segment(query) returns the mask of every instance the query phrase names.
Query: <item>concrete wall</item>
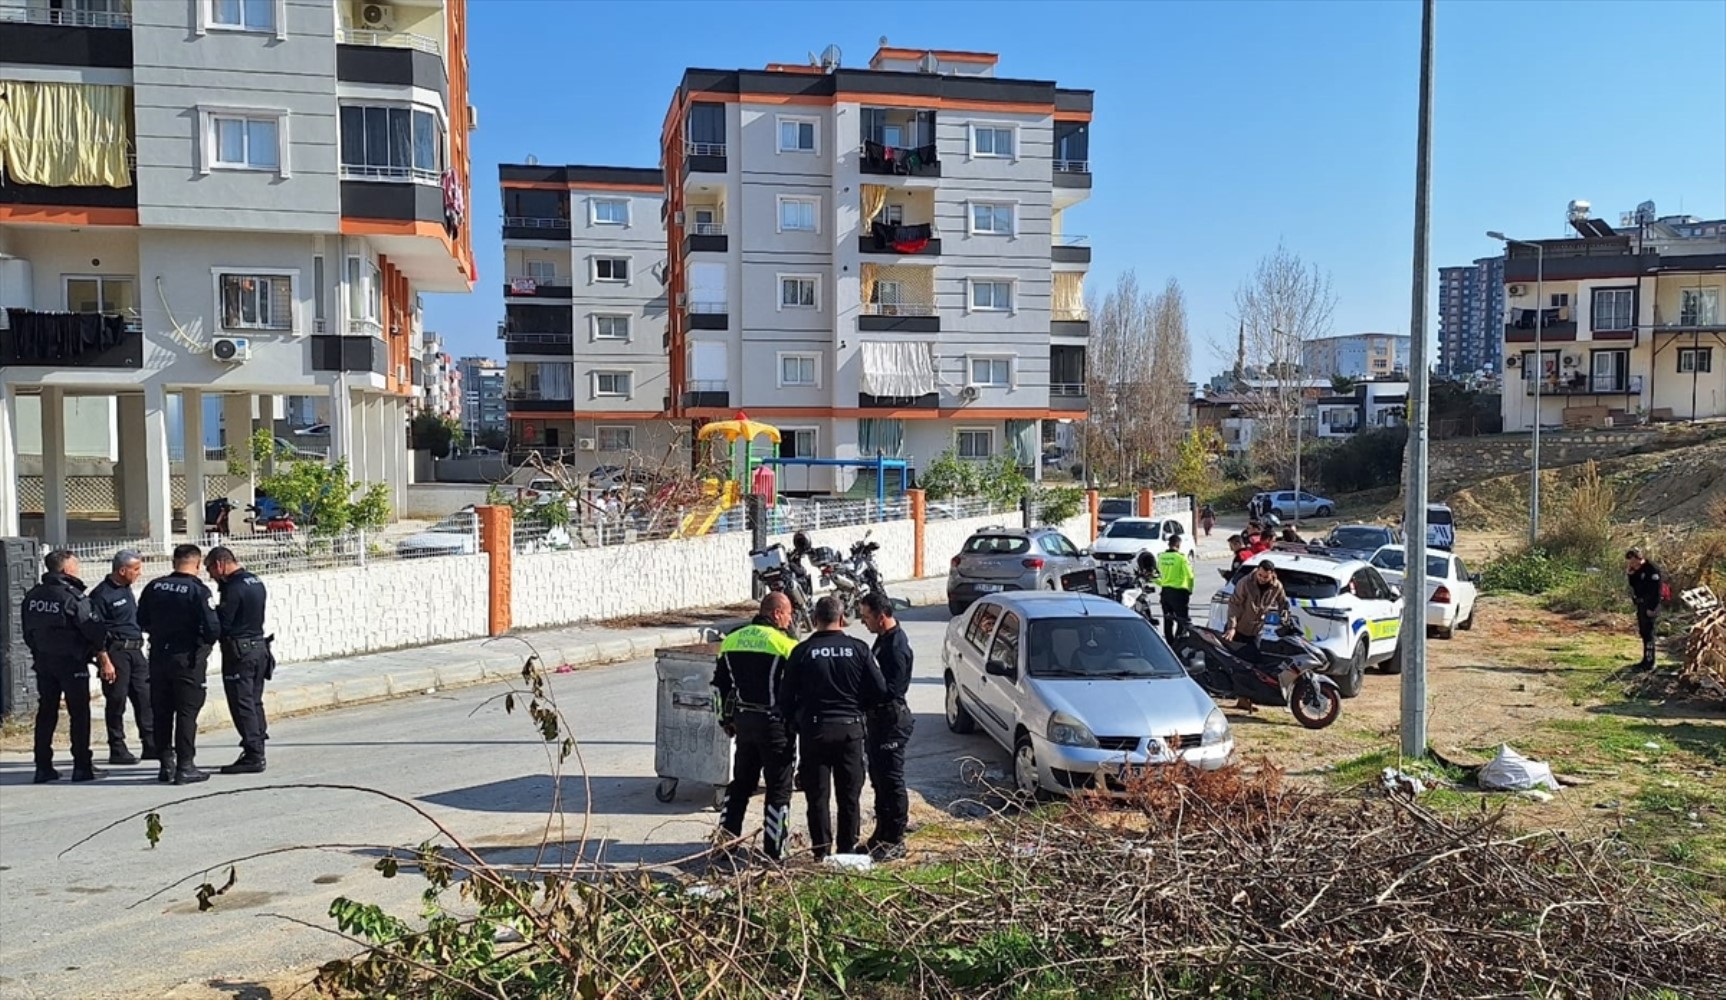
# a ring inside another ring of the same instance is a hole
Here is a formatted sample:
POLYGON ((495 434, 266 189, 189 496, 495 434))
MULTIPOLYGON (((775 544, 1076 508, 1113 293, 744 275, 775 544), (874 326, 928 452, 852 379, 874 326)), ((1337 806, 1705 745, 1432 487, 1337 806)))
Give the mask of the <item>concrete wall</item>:
POLYGON ((269 596, 267 628, 276 635, 275 651, 279 662, 287 663, 481 637, 487 634, 489 557, 483 554, 422 561, 377 560, 367 566, 267 576, 269 596))
MULTIPOLYGON (((851 545, 864 539, 867 532, 870 541, 879 543, 881 547, 875 557, 883 579, 890 582, 909 579, 913 576, 915 535, 913 522, 908 519, 871 525, 859 525, 808 532, 813 545, 831 547, 838 550, 842 555, 848 554, 851 545)), ((790 547, 792 538, 790 534, 770 536, 769 540, 790 547)))
MULTIPOLYGON (((1429 456, 1429 472, 1435 486, 1453 486, 1528 470, 1531 459, 1531 435, 1524 433, 1433 441, 1429 456)), ((1668 449, 1701 442, 1713 436, 1707 430, 1696 431, 1680 430, 1627 429, 1557 433, 1548 432, 1541 435, 1541 460, 1543 469, 1610 459, 1642 451, 1668 449)))
POLYGON ((516 555, 513 560, 511 586, 513 625, 518 630, 556 626, 576 622, 737 603, 751 598, 751 582, 748 562, 749 536, 742 532, 567 552, 516 555))

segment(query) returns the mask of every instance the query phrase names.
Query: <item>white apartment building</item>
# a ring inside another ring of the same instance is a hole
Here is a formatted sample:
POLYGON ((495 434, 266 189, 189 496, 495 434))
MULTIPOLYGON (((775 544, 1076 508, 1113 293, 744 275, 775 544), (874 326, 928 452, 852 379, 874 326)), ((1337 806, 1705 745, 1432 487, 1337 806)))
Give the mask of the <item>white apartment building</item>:
MULTIPOLYGON (((143 537, 165 547, 175 530, 200 530, 207 490, 222 456, 206 456, 203 399, 218 394, 230 446, 279 414, 279 396, 329 397, 332 452, 349 460, 355 478, 388 483, 397 496, 408 479, 404 426, 414 385, 419 293, 469 291, 476 274, 468 225, 468 96, 464 0, 398 0, 386 6, 336 0, 0 0, 0 327, 0 535, 15 534, 26 521, 49 541, 65 541, 71 517, 97 522, 84 537, 143 537), (118 399, 119 460, 103 501, 99 482, 67 484, 67 400, 87 395, 118 399), (27 484, 18 476, 14 430, 19 398, 41 400, 42 476, 27 484), (184 415, 184 462, 171 464, 169 397, 184 415)), ((226 487, 250 500, 250 482, 226 487)))

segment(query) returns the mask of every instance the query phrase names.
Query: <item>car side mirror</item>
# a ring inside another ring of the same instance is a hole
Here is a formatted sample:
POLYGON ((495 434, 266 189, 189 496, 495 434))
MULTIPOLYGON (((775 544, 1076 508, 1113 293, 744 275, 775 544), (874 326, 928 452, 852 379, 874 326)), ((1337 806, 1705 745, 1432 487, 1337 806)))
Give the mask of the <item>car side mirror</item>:
POLYGON ((1401 588, 1393 585, 1388 588, 1394 601, 1402 599, 1403 595, 1401 588))
POLYGON ((1477 585, 1480 582, 1481 576, 1478 572, 1469 574, 1468 581, 1477 585))
POLYGON ((1014 676, 1013 670, 1002 660, 992 658, 985 663, 985 674, 992 676, 1010 678, 1014 676))
POLYGON ((1088 547, 1078 549, 1078 555, 1082 557, 1087 557, 1092 555, 1092 550, 1088 547))

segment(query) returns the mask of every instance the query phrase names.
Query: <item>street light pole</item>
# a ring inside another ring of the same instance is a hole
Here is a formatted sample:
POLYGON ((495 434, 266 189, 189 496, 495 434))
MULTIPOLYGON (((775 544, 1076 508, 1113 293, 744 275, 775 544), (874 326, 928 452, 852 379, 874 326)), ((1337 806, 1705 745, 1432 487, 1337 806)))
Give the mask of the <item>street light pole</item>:
POLYGON ((1430 246, 1431 148, 1435 0, 1423 0, 1420 65, 1410 331, 1411 345, 1408 402, 1409 432, 1406 450, 1404 535, 1405 563, 1403 610, 1396 655, 1401 660, 1400 725, 1401 751, 1406 759, 1424 758, 1428 751, 1427 657, 1426 652, 1426 580, 1428 400, 1427 285, 1430 246))
MULTIPOLYGON (((1535 303, 1535 322, 1533 390, 1534 412, 1532 424, 1529 546, 1538 546, 1540 510, 1540 453, 1542 386, 1544 379, 1543 330, 1544 307, 1543 282, 1544 249, 1541 244, 1509 238, 1501 232, 1489 231, 1487 235, 1506 244, 1533 248, 1536 252, 1537 268, 1535 303)), ((1525 367, 1524 372, 1525 380, 1530 375, 1525 367)))

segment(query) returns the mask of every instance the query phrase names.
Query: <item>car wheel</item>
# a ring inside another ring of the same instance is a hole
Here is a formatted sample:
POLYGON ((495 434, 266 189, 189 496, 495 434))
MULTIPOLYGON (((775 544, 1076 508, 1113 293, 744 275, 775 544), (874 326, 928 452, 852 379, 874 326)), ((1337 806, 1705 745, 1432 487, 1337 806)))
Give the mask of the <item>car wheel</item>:
POLYGON ((952 732, 962 735, 967 735, 975 732, 976 726, 975 721, 961 702, 959 685, 950 673, 945 677, 945 710, 947 725, 952 732))
POLYGON ((1045 797, 1038 775, 1033 743, 1028 735, 1021 734, 1015 742, 1013 765, 1014 789, 1021 801, 1028 803, 1039 801, 1045 797))
POLYGON ((1435 637, 1445 640, 1450 640, 1454 638, 1455 627, 1445 627, 1439 626, 1432 630, 1435 637))
POLYGON ((1320 518, 1328 518, 1333 516, 1333 509, 1327 505, 1322 505, 1316 509, 1316 516, 1320 518))
POLYGON ((1405 645, 1399 638, 1395 651, 1391 658, 1379 665, 1380 672, 1386 675, 1398 675, 1402 673, 1403 669, 1405 645))
POLYGON ((1473 627, 1477 605, 1477 600, 1475 604, 1470 606, 1468 615, 1462 622, 1458 624, 1457 628, 1464 631, 1471 631, 1473 627))
POLYGON ((1367 658, 1367 644, 1363 640, 1356 647, 1350 660, 1347 672, 1343 675, 1335 678, 1342 697, 1351 698, 1358 696, 1364 684, 1364 677, 1367 658))
POLYGON ((949 598, 947 604, 950 614, 955 617, 964 613, 969 608, 969 603, 965 601, 956 599, 949 598))

